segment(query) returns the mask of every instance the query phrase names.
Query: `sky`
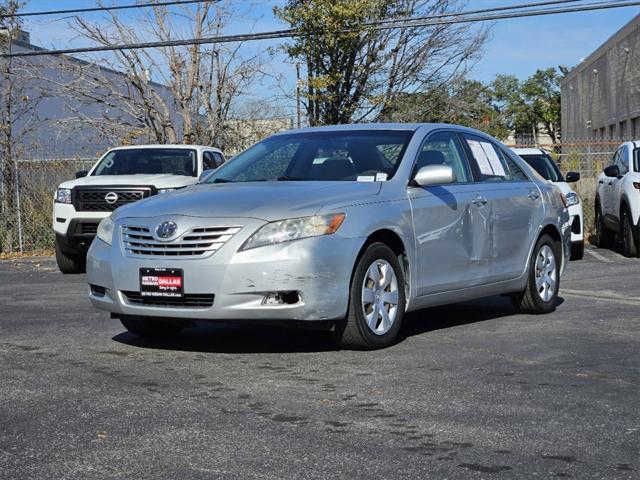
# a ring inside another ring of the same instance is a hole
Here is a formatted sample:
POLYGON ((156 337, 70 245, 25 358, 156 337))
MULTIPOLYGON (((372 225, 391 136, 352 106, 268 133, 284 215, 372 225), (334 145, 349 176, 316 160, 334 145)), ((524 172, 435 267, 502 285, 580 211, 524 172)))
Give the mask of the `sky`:
MULTIPOLYGON (((640 13, 640 7, 629 7, 617 9, 503 20, 493 23, 491 40, 486 44, 482 58, 476 63, 468 77, 483 81, 490 81, 497 74, 512 74, 524 79, 540 68, 546 68, 560 65, 575 66, 636 15, 640 13)), ((87 45, 86 41, 76 37, 66 24, 66 20, 55 17, 30 17, 24 27, 31 31, 32 43, 49 48, 87 45)), ((234 0, 233 4, 244 10, 229 28, 229 33, 248 31, 255 32, 285 28, 272 13, 272 6, 282 4, 283 0, 262 1, 234 0)), ((29 0, 24 10, 29 11, 81 7, 94 4, 86 0, 29 0)), ((523 3, 535 0, 469 0, 466 9, 474 9, 523 3)), ((280 64, 274 68, 293 76, 293 67, 280 64)), ((134 0, 113 0, 112 4, 130 4, 134 0)), ((252 46, 257 49, 277 45, 273 43, 252 46)), ((89 15, 89 19, 100 19, 98 15, 89 15)))

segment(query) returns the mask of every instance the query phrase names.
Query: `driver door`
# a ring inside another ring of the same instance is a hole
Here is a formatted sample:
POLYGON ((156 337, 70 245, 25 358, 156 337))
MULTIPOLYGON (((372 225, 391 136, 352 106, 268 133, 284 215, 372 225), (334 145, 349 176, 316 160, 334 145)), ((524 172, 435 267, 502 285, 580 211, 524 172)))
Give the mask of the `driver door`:
POLYGON ((425 186, 409 185, 408 196, 412 209, 417 257, 417 292, 419 296, 432 294, 465 288, 476 285, 487 269, 486 254, 474 239, 486 237, 473 229, 474 225, 481 226, 483 218, 488 220, 489 210, 486 206, 473 201, 477 195, 477 185, 473 183, 473 178, 464 151, 456 134, 450 131, 438 131, 428 136, 424 142, 414 166, 412 178, 421 167, 432 165, 447 165, 451 167, 456 177, 453 183, 425 186))

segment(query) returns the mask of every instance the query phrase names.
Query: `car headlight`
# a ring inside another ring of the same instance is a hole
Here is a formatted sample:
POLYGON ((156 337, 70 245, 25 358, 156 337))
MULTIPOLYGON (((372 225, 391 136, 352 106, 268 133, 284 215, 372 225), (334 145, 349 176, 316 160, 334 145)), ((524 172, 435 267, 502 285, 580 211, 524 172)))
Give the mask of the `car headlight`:
POLYGON ((56 190, 55 201, 58 203, 70 204, 72 203, 71 196, 71 189, 60 188, 56 190))
POLYGON ((247 250, 267 245, 275 244, 305 238, 333 234, 339 229, 343 222, 345 217, 345 213, 331 214, 321 215, 277 221, 266 224, 253 234, 243 245, 239 251, 247 250))
POLYGON ((158 190, 158 194, 161 194, 171 192, 177 189, 173 188, 163 188, 165 189, 160 189, 158 190))
POLYGON ((580 202, 580 199, 577 193, 573 192, 570 192, 566 194, 567 206, 571 206, 576 205, 580 202))
POLYGON ((99 224, 97 230, 97 237, 101 240, 111 246, 113 236, 114 228, 114 224, 110 216, 103 219, 99 224))

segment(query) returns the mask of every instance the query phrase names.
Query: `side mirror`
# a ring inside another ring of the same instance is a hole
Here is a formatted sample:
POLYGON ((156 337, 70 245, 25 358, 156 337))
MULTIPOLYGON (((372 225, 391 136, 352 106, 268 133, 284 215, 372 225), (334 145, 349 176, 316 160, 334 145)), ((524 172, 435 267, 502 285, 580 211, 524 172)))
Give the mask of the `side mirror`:
POLYGON ((570 183, 572 182, 576 182, 580 180, 580 173, 578 172, 569 172, 566 174, 565 181, 570 183))
POLYGON ((413 180, 418 186, 424 186, 454 183, 456 179, 454 172, 450 166, 442 165, 429 165, 420 168, 415 175, 413 180))
POLYGON ((616 178, 620 176, 620 171, 618 166, 616 165, 612 165, 605 168, 604 171, 605 176, 610 177, 616 177, 616 178))
POLYGON ((80 170, 75 173, 75 178, 80 178, 85 177, 88 175, 88 171, 86 170, 80 170))

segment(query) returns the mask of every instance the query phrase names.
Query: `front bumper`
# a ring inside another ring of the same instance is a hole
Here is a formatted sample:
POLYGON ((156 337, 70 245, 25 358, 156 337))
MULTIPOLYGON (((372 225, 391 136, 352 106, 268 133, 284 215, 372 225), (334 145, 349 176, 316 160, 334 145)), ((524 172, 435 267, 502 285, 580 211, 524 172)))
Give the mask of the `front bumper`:
MULTIPOLYGON (((88 253, 87 264, 88 283, 93 286, 88 294, 94 307, 111 312, 115 317, 129 315, 204 320, 332 320, 345 317, 348 305, 350 279, 355 260, 365 238, 346 238, 337 234, 300 240, 238 252, 243 242, 265 222, 253 219, 223 219, 217 223, 243 225, 243 229, 209 257, 183 258, 161 256, 145 257, 129 255, 125 250, 119 233, 121 225, 116 225, 112 247, 99 240, 94 241, 88 253), (139 277, 140 268, 181 268, 184 273, 184 295, 214 295, 213 304, 207 307, 151 305, 132 302, 124 292, 140 292, 139 277), (266 305, 265 296, 278 292, 297 292, 300 300, 291 304, 266 305)), ((209 219, 205 224, 214 226, 217 221, 209 219)), ((158 218, 149 223, 156 225, 162 219, 158 218)), ((179 225, 184 220, 172 217, 179 225)))

